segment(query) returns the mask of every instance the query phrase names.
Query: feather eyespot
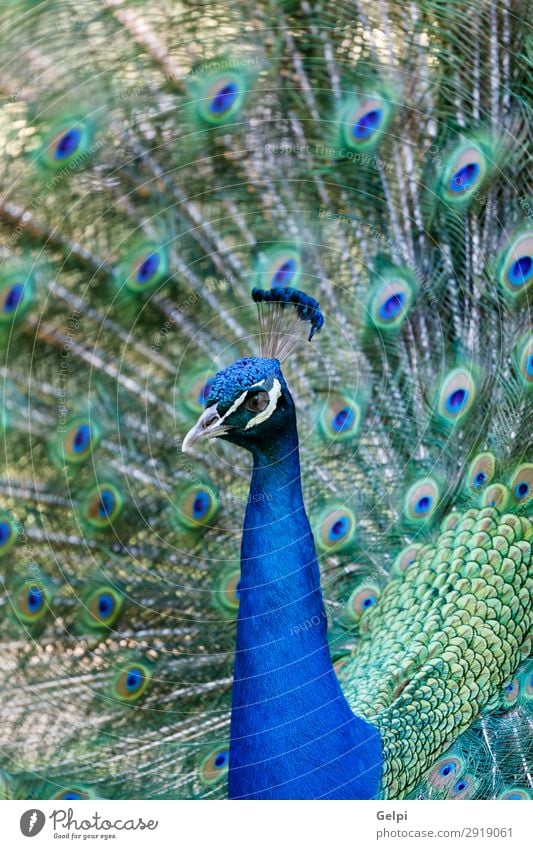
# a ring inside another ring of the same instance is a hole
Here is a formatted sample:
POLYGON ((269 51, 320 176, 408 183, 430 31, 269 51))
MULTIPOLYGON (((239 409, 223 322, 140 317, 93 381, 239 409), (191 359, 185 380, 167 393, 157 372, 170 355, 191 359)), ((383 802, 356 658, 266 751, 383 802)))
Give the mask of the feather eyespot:
POLYGON ((367 150, 376 146, 382 138, 391 116, 391 104, 382 97, 377 95, 371 95, 361 98, 355 96, 345 101, 340 113, 340 135, 341 149, 339 153, 339 158, 349 158, 350 153, 359 150, 367 150))
POLYGON ((227 74, 213 80, 205 87, 205 110, 202 115, 209 124, 219 124, 236 117, 243 103, 245 94, 243 87, 243 81, 235 74, 227 74))
POLYGON ((515 361, 521 378, 526 389, 533 389, 533 336, 530 336, 521 341, 515 353, 515 361))
POLYGON ((441 789, 450 786, 464 767, 462 760, 458 757, 452 756, 448 756, 443 758, 436 763, 428 774, 427 779, 428 783, 435 789, 441 789))
POLYGON ((87 523, 94 528, 98 530, 103 530, 113 525, 121 514, 125 505, 125 500, 121 490, 113 483, 103 481, 89 491, 84 501, 83 508, 83 515, 87 523))
POLYGON ((85 462, 92 454, 94 449, 98 444, 100 440, 100 429, 96 422, 83 417, 78 417, 66 423, 65 432, 61 434, 60 449, 60 459, 70 464, 76 465, 85 462))
POLYGON ((496 508, 501 511, 507 507, 510 499, 510 493, 508 489, 505 485, 496 483, 497 484, 492 484, 484 490, 481 496, 480 502, 482 507, 491 507, 496 508))
POLYGON ((269 289, 289 287, 297 289, 302 273, 302 261, 298 248, 287 245, 275 245, 257 254, 255 262, 255 278, 257 287, 269 289))
POLYGON ((138 294, 148 291, 165 280, 169 274, 169 264, 167 248, 163 245, 151 244, 144 243, 132 248, 124 257, 117 270, 117 282, 119 286, 123 286, 132 293, 138 294))
POLYGON ((180 399, 186 407, 189 410, 196 415, 200 413, 205 409, 206 403, 213 385, 215 373, 207 363, 180 378, 179 385, 179 390, 180 399))
POLYGON ((47 611, 50 599, 49 593, 42 582, 34 581, 23 584, 16 593, 15 611, 18 618, 26 624, 31 625, 41 620, 47 611))
POLYGON ((500 800, 531 800, 531 795, 529 790, 525 788, 509 788, 502 793, 499 797, 500 800))
POLYGON ((109 628, 116 622, 121 612, 123 604, 123 597, 111 586, 103 586, 92 590, 84 600, 84 620, 89 627, 98 628, 109 628))
POLYGON ((513 501, 517 504, 523 505, 529 502, 533 495, 533 464, 526 463, 519 466, 514 473, 509 483, 509 488, 513 501))
POLYGON ((223 748, 218 748, 210 752, 204 759, 201 764, 199 771, 199 778, 202 784, 209 786, 224 780, 227 774, 229 765, 229 749, 225 747, 223 748))
POLYGON ((57 800, 74 801, 88 799, 90 798, 90 795, 86 792, 76 787, 72 787, 62 791, 58 794, 52 797, 57 800))
POLYGON ((477 393, 476 381, 472 373, 464 368, 458 368, 451 371, 443 381, 439 392, 437 409, 439 417, 445 424, 452 425, 461 420, 470 412, 474 404, 477 393))
POLYGON ((317 532, 317 542, 319 549, 323 552, 329 552, 333 551, 338 552, 345 550, 351 545, 354 539, 356 530, 356 519, 354 513, 348 508, 343 506, 325 510, 319 518, 317 532))
POLYGON ((93 136, 94 128, 89 121, 71 120, 62 123, 50 132, 39 154, 38 161, 41 166, 49 170, 59 170, 67 166, 72 167, 81 164, 87 157, 90 152, 90 146, 93 136))
POLYGON ((0 557, 8 553, 13 547, 15 545, 18 538, 18 530, 16 525, 10 514, 0 510, 0 557))
POLYGON ((144 286, 152 280, 159 270, 161 262, 161 256, 156 252, 148 254, 137 261, 137 267, 135 275, 135 280, 138 285, 144 286))
POLYGON ((503 688, 502 697, 502 701, 505 706, 510 706, 516 703, 518 699, 519 693, 519 679, 515 677, 512 681, 503 688))
POLYGON ((448 155, 442 173, 441 194, 450 204, 463 205, 469 203, 485 180, 491 168, 488 158, 479 145, 467 142, 448 155))
POLYGON ((346 393, 331 396, 325 406, 320 410, 318 424, 319 432, 322 437, 339 442, 347 441, 356 437, 360 430, 363 412, 361 403, 346 393))
POLYGON ((405 302, 405 294, 400 291, 393 294, 387 297, 380 306, 378 312, 379 317, 384 321, 389 321, 394 320, 403 309, 405 302))
POLYGON ((422 544, 410 544, 397 555, 393 565, 393 572, 396 574, 403 574, 417 559, 419 550, 422 548, 422 544))
POLYGON ((231 79, 217 84, 217 88, 216 92, 211 99, 208 107, 211 113, 217 116, 220 116, 227 112, 234 104, 239 95, 239 87, 236 81, 231 79))
POLYGON ((359 621, 362 616, 375 608, 378 603, 380 595, 380 588, 376 585, 370 584, 366 586, 360 586, 352 592, 348 601, 347 608, 347 612, 353 620, 359 621))
POLYGON ((3 272, 0 276, 0 324, 7 325, 19 320, 28 309, 33 299, 34 289, 34 282, 33 275, 29 272, 22 269, 18 270, 14 269, 3 272))
POLYGON ((449 186, 449 191, 456 193, 459 192, 465 192, 473 186, 479 177, 480 169, 479 162, 471 161, 461 167, 450 177, 449 186))
POLYGON ((381 272, 378 280, 371 288, 367 303, 367 323, 371 328, 385 332, 392 332, 398 330, 404 323, 414 301, 417 289, 417 284, 411 273, 406 269, 387 266, 381 272))
POLYGON ((408 491, 404 500, 404 513, 407 520, 414 523, 424 522, 433 516, 438 506, 440 498, 440 489, 436 480, 430 477, 421 480, 413 484, 408 491))
MULTIPOLYGON (((238 118, 245 101, 251 80, 250 75, 237 69, 230 69, 223 73, 213 70, 202 73, 195 78, 191 80, 189 110, 192 118, 204 125, 212 127, 223 125, 238 118)), ((227 65, 228 59, 218 60, 227 65)))
POLYGON ((59 161, 68 159, 78 150, 82 137, 82 132, 80 128, 72 127, 62 133, 54 143, 55 147, 53 153, 54 158, 59 161))
POLYGON ((533 280, 533 231, 525 230, 517 235, 498 257, 497 264, 497 279, 504 294, 510 299, 516 299, 524 295, 531 285, 533 280))
POLYGON ((531 256, 526 256, 524 255, 515 260, 510 267, 508 274, 509 283, 513 286, 518 286, 522 287, 531 277, 533 274, 533 260, 531 256))
POLYGON ((375 107, 368 109, 368 105, 367 107, 368 111, 364 112, 360 117, 357 117, 355 122, 352 126, 351 132, 355 139, 360 140, 366 140, 379 128, 383 114, 383 109, 375 107))
POLYGON ((477 493, 484 489, 492 480, 494 476, 496 465, 496 457, 490 452, 483 452, 475 457, 470 464, 468 470, 466 478, 468 488, 472 491, 477 493))
POLYGON ((222 575, 215 590, 215 604, 219 607, 226 613, 234 613, 238 610, 240 601, 240 568, 234 568, 222 575))
POLYGON ((145 664, 139 663, 132 663, 120 670, 113 683, 112 691, 116 698, 125 702, 135 702, 144 694, 149 684, 151 677, 151 672, 145 664))

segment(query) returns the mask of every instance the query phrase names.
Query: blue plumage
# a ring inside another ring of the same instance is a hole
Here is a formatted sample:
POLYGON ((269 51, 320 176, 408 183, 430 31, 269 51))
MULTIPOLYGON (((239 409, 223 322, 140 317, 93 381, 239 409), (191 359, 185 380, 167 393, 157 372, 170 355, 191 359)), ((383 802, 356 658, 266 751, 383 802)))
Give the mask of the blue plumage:
MULTIPOLYGON (((283 386, 283 398, 277 421, 268 438, 246 441, 255 460, 244 524, 241 557, 240 598, 232 708, 229 784, 229 798, 371 798, 378 793, 381 771, 381 744, 378 730, 352 713, 338 684, 330 658, 315 546, 302 500, 295 409, 280 370, 275 373, 283 386), (321 747, 320 766, 316 760, 316 746, 321 747), (311 628, 302 627, 309 618, 313 624, 311 628)), ((233 440, 241 443, 243 438, 240 432, 233 440)))
MULTIPOLYGON (((215 376, 206 405, 206 412, 184 442, 187 448, 210 432, 246 448, 252 453, 253 469, 245 516, 241 549, 241 570, 232 707, 229 771, 229 797, 253 799, 314 798, 373 798, 379 791, 382 763, 380 734, 374 726, 352 713, 340 688, 329 653, 326 621, 314 540, 303 503, 295 407, 278 360, 258 357, 240 360, 215 376), (316 745, 321 751, 320 765, 316 759, 316 745), (302 627, 310 619, 313 627, 302 627), (258 395, 265 396, 258 406, 258 395)), ((300 291, 274 289, 267 293, 254 290, 253 299, 273 308, 279 303, 295 313, 298 321, 311 321, 311 334, 325 323, 317 302, 300 291)), ((346 535, 348 519, 342 515, 334 521, 329 531, 332 546, 346 535)))

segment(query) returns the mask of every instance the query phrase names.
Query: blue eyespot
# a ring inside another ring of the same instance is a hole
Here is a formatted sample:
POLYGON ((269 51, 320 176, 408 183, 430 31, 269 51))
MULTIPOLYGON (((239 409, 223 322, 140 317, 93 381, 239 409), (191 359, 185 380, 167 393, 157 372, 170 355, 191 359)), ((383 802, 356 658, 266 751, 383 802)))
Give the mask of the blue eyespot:
POLYGON ((28 611, 32 614, 36 613, 41 610, 45 602, 44 593, 38 586, 33 586, 29 588, 27 596, 27 605, 28 611))
POLYGON ((449 186, 449 190, 454 193, 461 193, 466 191, 473 186, 479 176, 480 170, 479 164, 475 162, 471 162, 459 169, 450 179, 449 186))
POLYGON ((24 283, 20 283, 12 286, 11 288, 4 298, 3 307, 3 311, 8 314, 14 311, 18 306, 22 300, 24 293, 24 283))
POLYGON ((277 269, 272 279, 271 284, 274 287, 281 287, 290 286, 292 278, 298 269, 298 264, 295 258, 289 258, 277 269))
POLYGON ((331 527, 329 532, 328 537, 332 542, 338 541, 340 539, 348 532, 350 525, 348 517, 343 516, 336 520, 331 527))
POLYGON ((71 128, 60 137, 56 145, 54 152, 54 157, 58 160, 62 160, 71 156, 77 149, 80 143, 82 136, 82 131, 78 128, 71 128))
POLYGON ((91 429, 89 424, 81 424, 78 428, 74 436, 72 446, 75 453, 83 453, 89 446, 91 439, 91 429))
POLYGON ((425 495, 420 498, 416 503, 414 509, 416 514, 420 515, 426 513, 430 508, 432 504, 433 499, 429 496, 425 495))
POLYGON ((355 138, 361 140, 366 140, 374 133, 379 126, 382 116, 382 109, 374 109, 361 116, 357 122, 352 127, 352 133, 355 138))
POLYGON ((67 800, 80 800, 82 797, 80 793, 76 791, 69 791, 59 797, 60 799, 67 800))
POLYGON ((528 375, 533 376, 533 353, 528 357, 526 365, 526 370, 528 375))
POLYGON ((439 773, 439 774, 443 776, 447 776, 454 772, 456 768, 455 764, 450 762, 445 764, 440 768, 439 773))
POLYGON ((455 785, 453 789, 453 792, 458 793, 462 792, 464 790, 468 787, 468 781, 465 779, 460 779, 455 785))
POLYGON ((508 800, 523 800, 523 797, 517 794, 510 794, 505 797, 507 801, 508 800))
POLYGON ((341 432, 349 429, 353 425, 354 419, 354 412, 350 407, 345 407, 337 412, 332 421, 332 427, 335 432, 341 432))
POLYGON ((238 86, 236 82, 230 81, 222 87, 212 99, 209 105, 209 110, 215 115, 220 115, 230 109, 233 105, 238 96, 239 92, 238 86))
POLYGON ((161 260, 159 253, 152 253, 146 256, 139 266, 136 275, 136 282, 142 285, 148 283, 157 272, 159 268, 161 260))
POLYGON ((474 480, 474 487, 477 489, 481 488, 487 479, 487 476, 485 472, 481 471, 480 471, 476 476, 474 480))
POLYGON ((453 391, 447 398, 445 402, 445 406, 448 412, 455 414, 461 411, 467 402, 468 400, 468 390, 460 388, 453 391))
POLYGON ((209 494, 204 491, 199 491, 194 498, 192 509, 193 519, 200 520, 205 516, 209 509, 211 502, 209 494))
POLYGON ((113 492, 106 489, 101 491, 98 503, 98 513, 101 518, 107 518, 113 511, 115 500, 113 492))
POLYGON ((510 284, 516 287, 523 286, 530 279, 533 274, 533 260, 531 256, 525 255, 518 258, 511 266, 508 273, 508 279, 510 284))
POLYGON ((129 693, 133 693, 142 685, 144 678, 142 670, 138 668, 132 668, 127 674, 125 684, 126 688, 129 693))
POLYGON ((515 493, 517 498, 521 499, 528 495, 530 487, 526 482, 522 481, 517 484, 515 488, 515 493))
POLYGON ((113 597, 110 593, 102 593, 98 598, 98 613, 101 618, 108 618, 114 610, 115 605, 115 601, 113 597))
POLYGON ((377 599, 376 596, 370 596, 366 598, 365 598, 363 602, 362 603, 362 607, 367 608, 369 608, 373 606, 377 603, 377 599))
POLYGON ((229 762, 229 749, 216 749, 209 753, 204 759, 199 770, 198 776, 202 784, 209 786, 221 781, 225 776, 229 762))
POLYGON ((378 310, 378 314, 381 319, 388 320, 395 318, 404 306, 405 300, 405 292, 399 292, 394 294, 385 301, 378 310))
POLYGON ((213 761, 213 765, 218 769, 222 769, 228 765, 229 761, 229 752, 230 751, 226 750, 221 752, 216 755, 213 761))
POLYGON ((8 522, 0 522, 0 547, 4 546, 9 540, 12 534, 12 528, 8 522))

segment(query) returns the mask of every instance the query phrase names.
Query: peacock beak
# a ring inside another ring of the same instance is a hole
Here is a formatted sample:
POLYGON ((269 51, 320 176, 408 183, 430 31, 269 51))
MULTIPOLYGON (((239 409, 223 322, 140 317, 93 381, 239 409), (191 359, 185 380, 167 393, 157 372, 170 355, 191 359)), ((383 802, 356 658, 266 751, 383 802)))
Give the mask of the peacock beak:
POLYGON ((194 426, 189 430, 184 439, 182 445, 182 453, 188 453, 193 446, 202 439, 214 437, 227 432, 227 427, 222 424, 223 420, 217 412, 216 405, 212 405, 203 412, 194 426))

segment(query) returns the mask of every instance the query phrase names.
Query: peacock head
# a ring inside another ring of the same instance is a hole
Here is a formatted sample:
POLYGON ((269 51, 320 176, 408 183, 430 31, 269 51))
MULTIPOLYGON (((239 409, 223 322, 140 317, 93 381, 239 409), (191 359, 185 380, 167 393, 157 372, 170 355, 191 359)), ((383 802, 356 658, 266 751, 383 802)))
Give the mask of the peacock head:
POLYGON ((214 379, 206 403, 206 408, 195 425, 187 434, 183 442, 182 449, 185 453, 200 440, 219 437, 252 450, 254 442, 264 440, 267 435, 278 433, 288 426, 290 417, 294 415, 293 403, 282 373, 280 363, 277 359, 258 357, 240 359, 226 369, 218 373, 214 379))
POLYGON ((182 452, 188 452, 200 440, 218 437, 253 451, 254 447, 272 439, 279 440, 295 422, 294 404, 281 370, 281 363, 299 343, 304 332, 310 342, 315 332, 323 326, 324 319, 317 302, 301 291, 286 287, 266 291, 254 289, 252 295, 259 308, 261 356, 241 359, 215 376, 206 403, 206 408, 195 425, 186 435, 182 444, 182 452))

